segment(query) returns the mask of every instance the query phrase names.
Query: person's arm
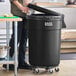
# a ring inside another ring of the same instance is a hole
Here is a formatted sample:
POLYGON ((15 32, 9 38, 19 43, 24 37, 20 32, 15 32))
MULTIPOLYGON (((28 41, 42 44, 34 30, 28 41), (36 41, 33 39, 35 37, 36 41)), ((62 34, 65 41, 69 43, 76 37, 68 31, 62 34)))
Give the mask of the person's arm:
MULTIPOLYGON (((27 13, 28 13, 28 9, 29 11, 28 7, 25 7, 17 0, 12 0, 12 1, 22 12, 27 13)), ((29 4, 27 2, 26 6, 29 4)))

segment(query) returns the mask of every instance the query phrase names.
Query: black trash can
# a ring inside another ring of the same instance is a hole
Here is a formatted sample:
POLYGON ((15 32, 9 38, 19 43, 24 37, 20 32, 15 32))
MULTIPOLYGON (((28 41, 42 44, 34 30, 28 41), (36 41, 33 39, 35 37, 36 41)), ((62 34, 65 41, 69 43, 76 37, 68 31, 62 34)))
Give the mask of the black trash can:
POLYGON ((57 16, 42 14, 34 14, 30 16, 29 15, 27 22, 28 20, 29 26, 29 61, 31 65, 38 66, 57 66, 59 64, 60 58, 60 49, 61 33, 61 26, 62 22, 61 20, 61 16, 57 16))
POLYGON ((54 14, 49 14, 46 13, 42 14, 33 14, 29 16, 27 16, 27 21, 29 28, 29 61, 32 66, 37 67, 55 67, 59 65, 60 61, 60 50, 61 36, 62 20, 62 16, 61 14, 57 14, 57 13, 53 15, 54 14))

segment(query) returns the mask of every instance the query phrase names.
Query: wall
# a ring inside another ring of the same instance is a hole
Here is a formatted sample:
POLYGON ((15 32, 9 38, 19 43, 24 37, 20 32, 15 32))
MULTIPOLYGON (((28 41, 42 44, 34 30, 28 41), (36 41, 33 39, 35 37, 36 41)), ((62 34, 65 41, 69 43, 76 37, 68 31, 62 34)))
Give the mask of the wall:
MULTIPOLYGON (((6 13, 10 13, 10 5, 9 0, 5 0, 5 2, 0 2, 0 16, 6 13)), ((5 22, 0 22, 0 28, 5 28, 5 22)))
POLYGON ((10 11, 10 5, 9 0, 5 0, 5 2, 0 2, 0 15, 1 15, 5 13, 9 13, 10 11))
POLYGON ((68 0, 56 0, 59 2, 66 2, 68 0))
POLYGON ((64 14, 65 18, 64 19, 68 30, 69 29, 76 29, 76 8, 48 8, 51 10, 58 12, 62 14, 64 14))

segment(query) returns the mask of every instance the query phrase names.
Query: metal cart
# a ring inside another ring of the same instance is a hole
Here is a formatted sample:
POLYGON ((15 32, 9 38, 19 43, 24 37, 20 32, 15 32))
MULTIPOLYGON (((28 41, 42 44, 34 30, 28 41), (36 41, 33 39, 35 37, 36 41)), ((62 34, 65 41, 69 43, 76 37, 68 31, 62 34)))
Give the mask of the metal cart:
MULTIPOLYGON (((2 17, 1 15, 0 20, 0 22, 6 22, 6 39, 7 43, 6 41, 7 45, 9 47, 9 32, 10 28, 9 30, 10 22, 13 22, 14 20, 15 26, 14 24, 15 28, 14 26, 15 30, 14 29, 15 33, 15 46, 14 47, 15 51, 14 60, 10 61, 12 60, 9 60, 9 53, 8 55, 9 51, 8 52, 9 48, 8 47, 7 50, 8 51, 7 54, 7 60, 0 61, 0 64, 14 64, 15 66, 15 71, 14 76, 17 76, 17 68, 18 64, 17 57, 17 23, 18 21, 22 21, 22 19, 21 18, 16 16, 10 17, 2 17)), ((7 65, 7 69, 9 70, 9 65, 7 65)))

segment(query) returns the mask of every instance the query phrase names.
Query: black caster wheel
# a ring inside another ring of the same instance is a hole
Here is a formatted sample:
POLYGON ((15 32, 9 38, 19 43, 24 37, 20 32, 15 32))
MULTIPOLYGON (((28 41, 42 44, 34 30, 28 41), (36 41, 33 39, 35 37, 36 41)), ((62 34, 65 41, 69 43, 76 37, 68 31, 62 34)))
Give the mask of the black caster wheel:
POLYGON ((59 68, 55 68, 55 71, 58 72, 59 72, 59 68))
POLYGON ((33 73, 38 74, 39 73, 39 69, 38 68, 34 68, 36 69, 33 69, 33 73))
POLYGON ((48 69, 48 72, 52 74, 53 72, 53 70, 52 69, 48 69))

